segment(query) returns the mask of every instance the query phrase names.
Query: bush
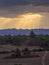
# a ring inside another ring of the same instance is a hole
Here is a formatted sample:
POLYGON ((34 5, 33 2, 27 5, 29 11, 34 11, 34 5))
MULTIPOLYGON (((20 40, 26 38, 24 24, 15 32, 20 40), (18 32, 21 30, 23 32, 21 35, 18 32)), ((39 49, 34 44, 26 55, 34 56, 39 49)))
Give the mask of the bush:
POLYGON ((3 54, 10 53, 10 51, 0 51, 0 54, 3 54))
POLYGON ((16 65, 23 65, 21 64, 13 64, 16 65))

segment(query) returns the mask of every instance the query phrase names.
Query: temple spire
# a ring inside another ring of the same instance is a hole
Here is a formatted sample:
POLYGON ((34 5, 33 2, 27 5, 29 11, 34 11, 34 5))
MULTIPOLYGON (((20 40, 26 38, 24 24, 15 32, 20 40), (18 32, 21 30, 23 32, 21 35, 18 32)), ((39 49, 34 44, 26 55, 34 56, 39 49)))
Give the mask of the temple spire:
POLYGON ((32 29, 29 36, 29 38, 34 38, 35 36, 35 35, 32 29))

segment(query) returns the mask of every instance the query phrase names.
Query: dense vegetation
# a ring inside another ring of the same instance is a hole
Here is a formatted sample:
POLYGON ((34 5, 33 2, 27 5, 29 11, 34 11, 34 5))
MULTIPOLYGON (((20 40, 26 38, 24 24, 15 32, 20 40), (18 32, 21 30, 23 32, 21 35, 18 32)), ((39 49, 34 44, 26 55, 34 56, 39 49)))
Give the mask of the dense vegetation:
POLYGON ((37 38, 39 38, 41 42, 40 46, 48 50, 49 50, 49 35, 37 35, 37 38))
MULTIPOLYGON (((21 35, 13 36, 9 34, 10 35, 0 36, 0 44, 4 44, 5 46, 5 44, 18 45, 22 45, 25 40, 27 40, 28 36, 26 35, 21 35)), ((40 46, 46 49, 49 49, 49 35, 36 35, 37 38, 40 39, 40 43, 41 41, 40 46)))
POLYGON ((5 44, 17 45, 21 45, 27 38, 27 36, 23 35, 12 36, 9 34, 10 35, 0 36, 0 44, 6 45, 5 44))

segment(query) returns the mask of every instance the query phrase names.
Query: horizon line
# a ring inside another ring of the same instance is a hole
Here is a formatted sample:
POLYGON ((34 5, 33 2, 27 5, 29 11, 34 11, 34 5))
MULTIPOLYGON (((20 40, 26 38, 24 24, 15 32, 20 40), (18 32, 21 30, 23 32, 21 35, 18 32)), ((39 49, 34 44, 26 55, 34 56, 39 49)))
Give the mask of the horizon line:
POLYGON ((14 28, 6 28, 4 29, 0 29, 1 30, 13 29, 20 30, 29 30, 40 29, 49 29, 49 28, 36 28, 30 29, 26 29, 18 28, 20 29, 14 28))

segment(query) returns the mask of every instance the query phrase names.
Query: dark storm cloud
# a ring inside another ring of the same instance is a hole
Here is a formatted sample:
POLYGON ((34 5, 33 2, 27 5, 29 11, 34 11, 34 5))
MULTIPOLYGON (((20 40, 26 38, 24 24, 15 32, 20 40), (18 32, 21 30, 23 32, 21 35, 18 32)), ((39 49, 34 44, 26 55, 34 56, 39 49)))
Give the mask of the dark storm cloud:
POLYGON ((11 6, 20 5, 26 5, 30 4, 30 1, 24 0, 0 0, 0 6, 3 7, 11 6))
POLYGON ((29 12, 30 13, 43 12, 49 12, 49 0, 0 0, 0 17, 3 17, 1 16, 6 17, 14 17, 21 14, 28 13, 29 12), (42 7, 37 7, 40 6, 42 7))
POLYGON ((41 6, 39 5, 45 6, 49 6, 49 0, 34 0, 33 2, 32 0, 32 5, 41 6))
POLYGON ((49 0, 0 0, 0 6, 2 7, 6 6, 5 7, 9 6, 20 5, 30 5, 28 4, 37 5, 42 5, 47 6, 48 5, 49 7, 49 0))

